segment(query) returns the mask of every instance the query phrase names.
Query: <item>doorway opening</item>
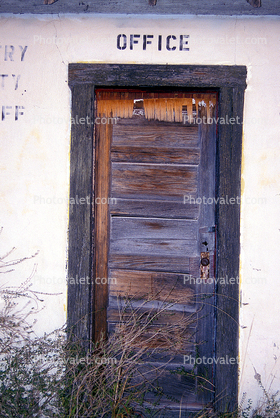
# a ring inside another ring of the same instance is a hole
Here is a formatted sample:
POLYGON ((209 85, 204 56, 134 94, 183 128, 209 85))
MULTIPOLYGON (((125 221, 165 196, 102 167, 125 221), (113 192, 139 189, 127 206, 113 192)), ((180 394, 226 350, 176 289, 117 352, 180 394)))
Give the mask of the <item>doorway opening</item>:
MULTIPOLYGON (((86 341, 95 339, 102 332, 115 326, 113 311, 116 299, 129 292, 158 294, 158 286, 169 294, 168 284, 174 280, 203 279, 191 284, 206 286, 207 277, 216 278, 213 295, 215 310, 214 339, 204 337, 213 325, 197 326, 196 336, 202 331, 201 341, 206 341, 207 357, 213 349, 213 365, 208 365, 213 377, 215 410, 232 410, 237 406, 238 366, 236 362, 221 363, 214 360, 225 358, 238 358, 238 282, 223 286, 219 279, 225 277, 237 277, 239 270, 239 223, 240 207, 236 204, 211 204, 211 198, 240 197, 240 177, 243 104, 246 76, 246 67, 88 64, 69 64, 69 82, 72 92, 72 117, 89 118, 91 124, 72 124, 71 142, 70 196, 90 196, 90 205, 70 205, 68 273, 70 277, 91 277, 88 287, 79 281, 68 289, 68 325, 75 328, 77 337, 86 341), (220 119, 241 121, 234 124, 218 123, 216 127, 191 122, 202 112, 211 112, 209 101, 200 104, 201 110, 192 108, 191 97, 165 97, 159 94, 201 94, 219 94, 215 110, 220 119), (113 104, 108 106, 109 115, 103 111, 104 94, 117 94, 124 96, 120 101, 111 96, 113 104), (102 117, 120 118, 116 124, 102 124, 102 117), (96 279, 108 278, 108 286, 97 287, 96 279), (189 137, 189 146, 182 146, 182 129, 184 138, 189 137), (96 204, 96 198, 106 200, 109 204, 96 204), (207 189, 205 204, 200 201, 204 196, 203 187, 207 189), (201 140, 204 129, 208 130, 205 141, 201 140), (126 109, 124 114, 116 115, 117 109, 126 109), (106 309, 98 304, 102 300, 107 302, 106 309), (138 137, 141 131, 146 130, 144 136, 138 137), (187 99, 177 106, 179 99, 187 99), (105 221, 106 229, 99 224, 105 221), (160 95, 148 98, 148 94, 160 95), (158 131, 163 133, 160 141, 158 131), (174 144, 171 138, 177 138, 174 144), (212 146, 213 137, 216 145, 212 146)), ((183 283, 178 293, 188 302, 187 293, 200 293, 183 283)), ((190 308, 191 303, 186 302, 180 312, 190 308)), ((201 317, 213 319, 213 311, 201 317)), ((174 386, 176 394, 181 391, 174 386)))

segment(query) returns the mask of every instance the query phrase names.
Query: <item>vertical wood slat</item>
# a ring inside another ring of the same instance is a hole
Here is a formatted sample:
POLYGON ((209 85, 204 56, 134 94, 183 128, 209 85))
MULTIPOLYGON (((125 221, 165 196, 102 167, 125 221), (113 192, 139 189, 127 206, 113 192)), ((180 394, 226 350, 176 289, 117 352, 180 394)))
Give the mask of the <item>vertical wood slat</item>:
MULTIPOLYGON (((197 337, 199 357, 214 358, 214 307, 215 303, 214 294, 214 279, 211 283, 200 283, 197 287, 197 299, 199 311, 198 318, 197 337)), ((216 133, 213 124, 203 123, 199 125, 199 133, 201 154, 200 155, 199 186, 198 193, 201 198, 215 197, 215 161, 216 133)), ((198 239, 198 252, 210 251, 210 272, 214 272, 213 264, 215 249, 215 233, 201 232, 215 225, 215 206, 212 204, 200 204, 199 225, 201 228, 198 239), (202 243, 208 242, 207 247, 202 243)), ((213 399, 214 386, 213 385, 213 365, 209 364, 205 365, 197 365, 198 384, 203 384, 205 390, 200 391, 200 399, 205 405, 213 399), (199 379, 199 376, 203 376, 205 380, 199 379)), ((207 108, 202 105, 197 116, 200 118, 207 117, 207 108)), ((214 274, 209 274, 212 279, 214 274)))
POLYGON ((110 99, 104 99, 98 100, 97 105, 97 112, 99 116, 101 115, 105 117, 124 118, 131 118, 133 115, 134 100, 129 99, 121 100, 115 99, 117 98, 112 99, 108 98, 110 99))
MULTIPOLYGON (((192 123, 193 122, 192 111, 192 98, 191 98, 186 101, 187 111, 187 117, 188 115, 187 121, 188 123, 192 123)), ((184 121, 183 119, 183 123, 186 123, 185 119, 184 121)))
MULTIPOLYGON (((218 149, 219 165, 219 173, 218 196, 240 197, 241 183, 240 163, 242 150, 242 127, 244 91, 242 88, 231 88, 223 87, 220 92, 220 116, 229 118, 238 116, 240 124, 226 125, 219 125, 219 145, 218 149)), ((239 274, 240 230, 240 212, 238 203, 231 205, 217 205, 217 244, 218 248, 217 267, 217 278, 232 277, 236 279, 239 274), (229 219, 231 224, 235 228, 229 228, 229 219)), ((228 356, 234 358, 238 357, 238 344, 239 326, 238 322, 239 312, 239 283, 235 279, 235 284, 221 285, 218 280, 217 291, 217 303, 218 309, 216 323, 216 358, 228 356)), ((231 411, 237 409, 238 389, 238 380, 231 377, 238 375, 238 363, 223 365, 218 363, 216 367, 216 387, 217 409, 221 411, 227 410, 231 411)))
MULTIPOLYGON (((97 125, 96 130, 96 198, 104 199, 108 200, 110 193, 110 153, 112 133, 112 124, 107 123, 97 125)), ((106 204, 95 204, 95 234, 96 238, 95 259, 95 278, 108 278, 108 252, 110 239, 109 238, 109 227, 110 223, 109 216, 109 206, 106 204)), ((107 321, 106 313, 108 296, 108 279, 104 285, 102 280, 95 280, 94 305, 95 324, 94 339, 97 342, 102 336, 106 337, 107 321)))
MULTIPOLYGON (((70 256, 68 262, 68 290, 67 313, 68 337, 80 341, 84 347, 89 347, 89 342, 91 338, 91 287, 90 280, 80 280, 81 278, 91 278, 93 237, 92 230, 92 220, 93 216, 92 212, 93 186, 92 187, 94 153, 93 142, 93 124, 79 124, 72 123, 71 130, 71 155, 70 178, 70 197, 74 198, 75 204, 69 204, 69 226, 68 249, 70 256), (90 204, 76 204, 76 197, 81 198, 89 198, 90 204)), ((77 85, 72 88, 72 120, 88 117, 91 122, 93 119, 94 85, 81 86, 77 85)))

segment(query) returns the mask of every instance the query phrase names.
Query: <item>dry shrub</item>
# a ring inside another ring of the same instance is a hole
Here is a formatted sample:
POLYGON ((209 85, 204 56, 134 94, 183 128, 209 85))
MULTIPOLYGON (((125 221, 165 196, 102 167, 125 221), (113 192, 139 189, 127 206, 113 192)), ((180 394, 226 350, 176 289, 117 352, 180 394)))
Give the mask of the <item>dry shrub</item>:
POLYGON ((160 413, 160 408, 154 408, 158 402, 154 400, 152 404, 146 399, 147 393, 153 392, 159 400, 163 395, 161 388, 156 387, 153 377, 156 371, 157 376, 163 373, 168 363, 163 363, 158 367, 148 360, 155 353, 169 356, 170 362, 176 353, 181 353, 188 337, 189 326, 194 321, 193 317, 182 316, 174 325, 174 321, 158 326, 157 321, 164 316, 167 319, 173 304, 163 302, 155 309, 146 308, 151 300, 145 301, 137 308, 133 308, 133 299, 129 298, 119 310, 119 322, 107 339, 102 338, 93 348, 91 352, 86 354, 83 368, 80 360, 72 367, 68 368, 68 376, 72 382, 72 393, 68 395, 68 403, 69 417, 110 417, 114 418, 154 416, 160 413))

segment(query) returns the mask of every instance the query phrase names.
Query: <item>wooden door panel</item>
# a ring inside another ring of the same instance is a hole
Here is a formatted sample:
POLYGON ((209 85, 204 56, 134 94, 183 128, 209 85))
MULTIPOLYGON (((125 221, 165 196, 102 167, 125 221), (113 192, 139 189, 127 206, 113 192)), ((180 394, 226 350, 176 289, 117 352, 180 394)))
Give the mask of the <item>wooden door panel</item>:
POLYGON ((199 216, 199 210, 200 206, 197 204, 193 204, 185 203, 182 195, 179 202, 173 201, 145 200, 127 199, 123 199, 119 198, 111 202, 110 208, 110 212, 111 216, 137 216, 141 217, 145 216, 149 218, 151 217, 160 218, 166 218, 170 219, 174 218, 179 219, 190 219, 197 220, 199 216))
MULTIPOLYGON (((155 326, 166 324, 174 325, 174 326, 178 323, 183 319, 189 319, 193 316, 193 312, 185 312, 173 310, 170 308, 169 310, 162 312, 157 315, 156 322, 155 326)), ((107 308, 107 313, 108 321, 113 324, 117 324, 119 321, 119 310, 117 309, 118 305, 116 300, 113 300, 111 306, 107 308)), ((129 316, 132 314, 131 307, 128 307, 123 314, 123 319, 129 319, 129 316)), ((139 313, 144 315, 148 311, 143 307, 139 307, 139 313)), ((190 344, 195 342, 195 336, 193 332, 191 333, 192 337, 188 341, 189 345, 190 344)), ((160 355, 163 356, 167 354, 165 353, 160 355)), ((180 355, 180 361, 176 363, 178 363, 182 360, 180 355)), ((191 328, 195 330, 195 327, 191 328)))
MULTIPOLYGON (((190 274, 191 271, 190 266, 190 258, 184 254, 180 257, 181 256, 171 256, 169 253, 165 254, 155 255, 154 251, 147 254, 124 254, 112 253, 112 250, 109 255, 109 267, 112 269, 123 269, 144 270, 142 271, 150 270, 155 271, 170 272, 183 273, 190 274)), ((195 264, 198 264, 197 259, 195 264)))
POLYGON ((195 284, 186 286, 184 282, 184 275, 175 273, 159 272, 151 271, 123 270, 122 269, 109 271, 109 292, 110 296, 129 297, 133 297, 137 299, 149 299, 170 302, 179 303, 182 305, 194 305, 196 302, 195 288, 196 288, 195 284))
POLYGON ((177 164, 189 164, 198 165, 200 157, 200 148, 176 148, 166 147, 158 146, 160 147, 127 146, 113 145, 111 149, 112 162, 124 162, 147 163, 177 164))
POLYGON ((180 219, 169 219, 124 217, 111 217, 111 241, 114 242, 115 240, 127 238, 165 239, 172 238, 172 240, 189 240, 193 241, 198 239, 198 229, 196 221, 180 219))
MULTIPOLYGON (((200 215, 206 213, 199 205, 184 203, 184 194, 195 198, 204 193, 207 185, 209 194, 213 192, 212 183, 207 180, 207 172, 202 172, 201 160, 207 170, 207 157, 201 157, 201 148, 204 152, 209 144, 200 145, 208 137, 199 132, 198 127, 188 127, 180 125, 139 120, 122 120, 113 129, 111 153, 112 166, 111 197, 116 198, 116 202, 110 206, 110 229, 109 274, 110 278, 109 291, 108 330, 113 331, 117 325, 116 318, 118 309, 127 298, 133 298, 132 307, 139 309, 145 300, 145 309, 158 309, 161 303, 172 303, 169 309, 173 314, 182 315, 190 314, 195 315, 181 347, 182 356, 169 354, 169 371, 165 367, 162 375, 157 376, 166 391, 169 407, 176 408, 176 403, 180 398, 183 403, 205 402, 211 398, 210 392, 202 396, 196 393, 198 382, 194 377, 187 376, 193 365, 183 365, 183 355, 189 353, 195 357, 195 343, 203 347, 201 352, 207 352, 208 356, 213 352, 212 328, 213 312, 213 286, 200 285, 190 281, 188 277, 200 278, 200 251, 210 248, 202 246, 201 231, 206 231, 203 237, 209 238, 200 215), (185 376, 174 374, 177 367, 185 367, 185 376), (198 324, 205 335, 198 331, 198 324)), ((160 350, 165 341, 155 341, 158 351, 153 360, 153 366, 157 363, 162 366, 168 353, 163 360, 160 350)), ((149 341, 149 331, 142 337, 140 342, 149 341)), ((153 327, 167 323, 168 315, 153 327)), ((150 358, 145 367, 149 368, 150 358)), ((206 373, 200 368, 200 374, 206 373)), ((213 269, 211 257, 211 274, 213 269)), ((213 223, 213 215, 209 221, 213 223)), ((210 210, 212 216, 213 206, 210 210)))
MULTIPOLYGON (((196 384, 195 377, 190 374, 189 376, 184 376, 174 373, 174 365, 170 364, 163 369, 154 370, 154 367, 149 367, 151 365, 147 364, 141 367, 141 374, 135 379, 135 383, 140 380, 144 378, 151 382, 154 382, 154 386, 157 386, 163 388, 164 392, 168 394, 166 398, 161 400, 162 405, 166 404, 168 406, 176 406, 178 410, 181 403, 180 399, 186 408, 187 405, 189 407, 196 402, 196 398, 195 393, 196 384)), ((150 402, 157 397, 150 394, 150 402)))
POLYGON ((184 195, 189 195, 196 198, 197 188, 198 175, 196 166, 176 165, 135 164, 117 163, 112 163, 112 181, 111 196, 115 198, 125 198, 163 200, 183 200, 184 195))
MULTIPOLYGON (((194 357, 196 356, 195 348, 195 334, 196 330, 190 328, 189 334, 186 334, 184 339, 180 339, 177 344, 174 344, 174 351, 179 354, 173 354, 175 353, 167 354, 166 346, 171 344, 165 340, 166 339, 161 336, 160 331, 164 325, 166 328, 168 324, 163 323, 153 326, 148 330, 141 331, 141 334, 136 336, 133 341, 133 347, 132 351, 142 350, 145 349, 145 355, 142 355, 141 360, 141 364, 150 364, 152 368, 160 366, 163 370, 166 364, 173 367, 171 368, 175 375, 176 369, 182 368, 182 359, 185 353, 194 357)), ((119 323, 108 321, 108 332, 111 333, 118 331, 119 323)), ((169 338, 176 340, 177 336, 176 331, 169 331, 169 338)), ((188 374, 191 374, 192 365, 184 365, 188 374)), ((119 313, 118 306, 114 311, 117 314, 119 313)), ((112 308, 110 308, 109 315, 113 312, 112 308)), ((173 314, 172 310, 170 314, 173 314)))
MULTIPOLYGON (((174 410, 179 409, 180 402, 187 408, 198 408, 210 400, 212 396, 210 391, 201 395, 198 389, 199 382, 192 370, 194 365, 184 363, 184 355, 191 355, 195 358, 198 350, 209 357, 213 352, 213 302, 214 286, 189 280, 191 278, 200 278, 200 260, 202 251, 208 251, 211 265, 210 272, 214 274, 213 263, 213 239, 208 235, 214 222, 213 207, 206 209, 195 203, 184 202, 184 195, 195 199, 206 192, 213 196, 213 175, 209 182, 207 170, 213 162, 210 152, 210 162, 202 154, 210 145, 207 134, 196 126, 184 126, 183 124, 151 121, 139 118, 131 119, 119 119, 117 124, 113 126, 111 137, 106 139, 110 146, 110 163, 108 167, 110 174, 109 196, 111 200, 107 210, 109 217, 105 227, 109 230, 108 273, 107 332, 113 332, 120 324, 119 313, 129 299, 130 309, 148 315, 166 306, 166 310, 144 332, 135 343, 142 347, 146 344, 150 355, 143 359, 143 371, 149 370, 149 377, 154 383, 162 385, 165 393, 160 403, 174 410), (174 340, 174 352, 165 352, 166 344, 165 338, 159 333, 158 339, 149 338, 164 326, 169 326, 174 340), (182 337, 176 339, 177 326, 180 321, 188 321, 182 337), (175 373, 178 368, 184 368, 184 374, 175 373), (162 372, 157 373, 155 367, 162 372)), ((196 367, 194 370, 201 375, 206 374, 204 369, 196 367)), ((207 375, 211 381, 211 370, 208 366, 207 375)))
POLYGON ((112 146, 119 145, 141 147, 161 147, 173 149, 178 148, 197 147, 199 139, 197 126, 191 126, 187 128, 181 123, 173 123, 152 121, 148 121, 144 119, 140 120, 139 128, 135 130, 135 119, 119 119, 117 124, 114 127, 114 132, 112 146), (130 140, 128 144, 128 136, 130 140))
POLYGON ((135 255, 139 254, 143 255, 147 255, 151 254, 160 256, 183 257, 187 254, 194 256, 197 252, 197 243, 192 240, 164 239, 157 239, 135 238, 129 238, 125 239, 118 239, 110 243, 110 252, 112 255, 117 254, 135 255))

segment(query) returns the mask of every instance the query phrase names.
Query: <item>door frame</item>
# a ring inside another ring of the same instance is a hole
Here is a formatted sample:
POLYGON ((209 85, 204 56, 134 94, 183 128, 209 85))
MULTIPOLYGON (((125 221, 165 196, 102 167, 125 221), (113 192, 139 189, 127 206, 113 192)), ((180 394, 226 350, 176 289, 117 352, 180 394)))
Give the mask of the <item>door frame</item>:
POLYGON ((215 367, 215 408, 219 411, 234 411, 238 404, 238 371, 239 313, 239 279, 240 226, 241 170, 243 109, 247 70, 245 66, 158 65, 132 64, 87 64, 69 63, 68 83, 72 93, 70 167, 69 233, 68 242, 68 296, 67 319, 69 334, 84 342, 85 347, 89 347, 93 334, 94 314, 92 308, 94 287, 93 283, 94 259, 94 177, 95 152, 94 129, 95 87, 120 88, 172 87, 174 89, 186 88, 196 89, 212 89, 218 92, 218 116, 223 123, 217 123, 216 176, 216 198, 227 198, 228 203, 216 205, 216 278, 219 278, 216 285, 215 346, 215 359, 236 358, 236 362, 225 364, 218 362, 215 367), (222 278, 234 278, 225 285, 222 278), (230 198, 236 199, 234 204, 229 203, 230 198), (232 117, 237 123, 229 122, 232 117))

